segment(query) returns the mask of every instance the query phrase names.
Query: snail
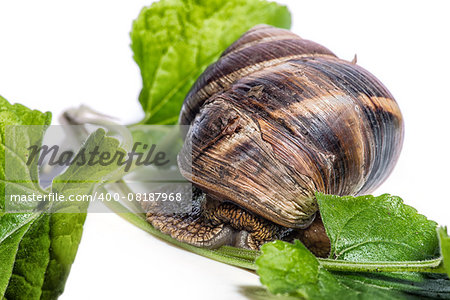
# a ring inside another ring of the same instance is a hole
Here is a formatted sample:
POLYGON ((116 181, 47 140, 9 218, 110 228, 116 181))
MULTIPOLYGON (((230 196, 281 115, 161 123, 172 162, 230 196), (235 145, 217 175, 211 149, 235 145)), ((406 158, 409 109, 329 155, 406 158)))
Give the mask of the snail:
POLYGON ((183 176, 193 184, 193 206, 189 213, 165 214, 163 209, 147 208, 147 220, 155 227, 178 240, 201 247, 215 248, 225 244, 246 248, 257 249, 266 242, 276 239, 287 239, 298 236, 311 240, 309 244, 316 244, 317 255, 325 255, 328 240, 321 225, 315 192, 339 195, 356 195, 369 193, 379 186, 390 174, 399 156, 403 140, 404 130, 402 115, 394 98, 378 79, 355 63, 340 59, 325 47, 300 37, 290 31, 265 25, 258 25, 248 31, 224 51, 218 61, 208 67, 193 86, 184 101, 179 118, 179 124, 191 125, 185 137, 185 143, 178 156, 178 165, 183 176))

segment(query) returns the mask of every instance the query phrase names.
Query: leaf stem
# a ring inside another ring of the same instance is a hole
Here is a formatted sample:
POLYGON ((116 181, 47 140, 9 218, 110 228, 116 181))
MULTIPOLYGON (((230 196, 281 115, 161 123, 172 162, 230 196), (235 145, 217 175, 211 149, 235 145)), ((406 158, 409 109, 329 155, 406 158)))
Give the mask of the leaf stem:
POLYGON ((435 273, 445 273, 442 263, 442 258, 438 258, 424 261, 406 261, 402 262, 398 261, 380 262, 357 262, 328 259, 319 259, 320 264, 325 268, 330 271, 353 272, 412 272, 435 273))

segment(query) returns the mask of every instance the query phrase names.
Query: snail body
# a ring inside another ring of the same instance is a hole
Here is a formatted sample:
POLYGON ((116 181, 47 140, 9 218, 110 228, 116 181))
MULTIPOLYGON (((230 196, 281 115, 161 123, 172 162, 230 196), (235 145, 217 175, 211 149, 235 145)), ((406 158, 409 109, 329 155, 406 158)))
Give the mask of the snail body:
POLYGON ((179 123, 191 126, 185 137, 185 145, 178 156, 178 164, 183 176, 203 192, 194 213, 168 217, 154 211, 147 212, 148 221, 156 227, 178 239, 198 246, 215 247, 225 243, 257 248, 264 242, 289 235, 292 231, 303 230, 311 224, 318 209, 315 192, 339 195, 357 195, 371 192, 383 182, 391 172, 399 156, 403 139, 403 119, 397 103, 380 81, 367 71, 355 64, 338 58, 329 50, 318 44, 301 38, 289 31, 260 24, 248 31, 225 51, 216 63, 207 68, 187 95, 180 114, 179 123))

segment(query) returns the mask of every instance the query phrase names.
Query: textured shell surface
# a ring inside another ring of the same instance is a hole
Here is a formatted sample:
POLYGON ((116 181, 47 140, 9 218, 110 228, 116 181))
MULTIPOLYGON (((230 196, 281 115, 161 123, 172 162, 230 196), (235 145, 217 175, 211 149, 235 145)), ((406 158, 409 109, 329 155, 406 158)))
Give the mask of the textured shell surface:
POLYGON ((217 62, 207 68, 197 81, 186 98, 180 114, 180 124, 191 124, 185 140, 186 145, 179 154, 178 161, 183 176, 214 198, 223 201, 230 201, 277 224, 292 228, 302 228, 314 215, 318 208, 315 199, 315 191, 339 195, 357 195, 371 192, 384 181, 391 172, 398 158, 403 140, 403 119, 396 101, 380 81, 367 71, 354 63, 337 58, 331 51, 316 43, 303 39, 289 31, 264 25, 260 25, 251 29, 225 51, 217 62))

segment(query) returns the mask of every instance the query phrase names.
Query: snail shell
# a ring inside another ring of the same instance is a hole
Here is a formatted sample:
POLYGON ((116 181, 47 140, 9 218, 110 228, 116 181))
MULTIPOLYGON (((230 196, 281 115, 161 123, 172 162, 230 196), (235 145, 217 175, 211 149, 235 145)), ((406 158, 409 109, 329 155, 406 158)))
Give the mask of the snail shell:
POLYGON ((401 150, 404 131, 402 116, 396 101, 382 83, 366 70, 353 63, 337 58, 331 51, 316 43, 303 39, 289 31, 264 25, 259 25, 250 30, 224 52, 218 61, 210 66, 199 78, 185 99, 179 118, 179 123, 192 125, 186 135, 185 144, 178 157, 178 164, 183 175, 212 198, 233 203, 242 208, 282 226, 293 228, 303 228, 310 222, 318 208, 315 198, 315 191, 338 195, 357 195, 371 192, 383 182, 392 171, 401 150))

